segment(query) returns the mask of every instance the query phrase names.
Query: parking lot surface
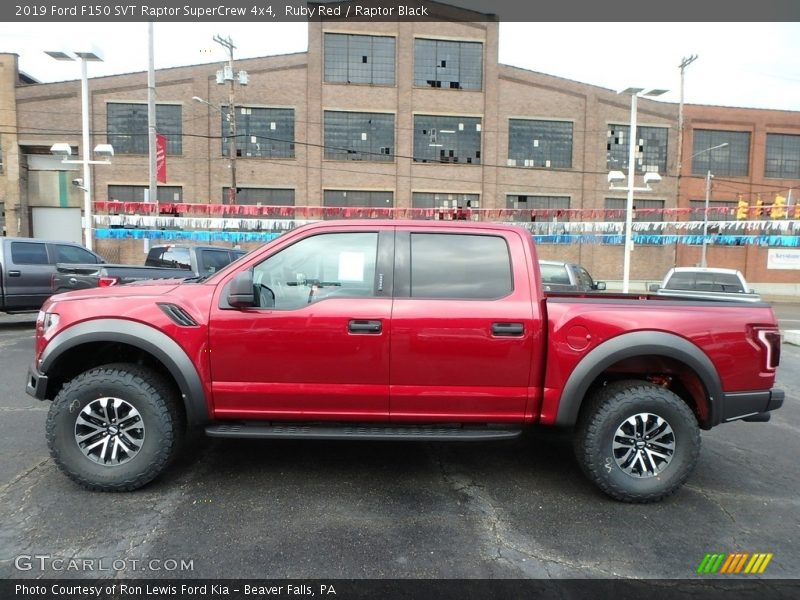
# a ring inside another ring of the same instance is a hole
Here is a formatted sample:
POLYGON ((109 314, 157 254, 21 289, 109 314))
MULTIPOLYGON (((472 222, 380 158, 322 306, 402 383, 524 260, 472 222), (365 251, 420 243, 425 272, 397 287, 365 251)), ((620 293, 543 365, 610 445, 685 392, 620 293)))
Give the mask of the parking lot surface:
MULTIPOLYGON (((514 442, 468 444, 199 440, 159 479, 137 492, 120 494, 90 493, 79 488, 58 472, 45 447, 44 426, 48 405, 25 395, 25 373, 33 351, 33 316, 0 317, 0 576, 7 578, 67 577, 362 578, 692 577, 706 553, 762 552, 775 554, 763 577, 800 578, 800 465, 800 347, 784 345, 778 385, 787 391, 786 403, 768 423, 731 423, 703 433, 703 447, 697 468, 684 489, 657 505, 628 505, 606 498, 583 477, 573 457, 569 432, 539 429, 514 442), (69 570, 55 560, 89 560, 81 569, 69 570)), ((777 309, 780 318, 800 319, 797 306, 777 309)))

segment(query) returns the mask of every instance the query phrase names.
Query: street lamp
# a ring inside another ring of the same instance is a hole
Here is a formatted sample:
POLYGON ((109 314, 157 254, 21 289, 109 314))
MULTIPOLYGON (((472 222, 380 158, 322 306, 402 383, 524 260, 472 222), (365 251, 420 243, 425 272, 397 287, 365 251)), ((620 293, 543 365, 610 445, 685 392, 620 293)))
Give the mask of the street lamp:
POLYGON ((73 161, 68 159, 71 152, 64 154, 64 144, 55 144, 51 150, 52 154, 64 156, 63 163, 83 164, 83 182, 81 187, 84 193, 84 244, 88 249, 93 250, 92 221, 92 186, 90 164, 110 164, 110 158, 113 154, 113 148, 107 144, 98 145, 94 152, 101 155, 107 160, 97 161, 89 160, 90 135, 89 124, 89 101, 87 67, 89 61, 99 62, 103 60, 100 52, 95 49, 91 51, 72 52, 58 51, 46 51, 45 53, 57 60, 64 61, 73 61, 77 58, 81 63, 81 103, 82 125, 82 144, 81 151, 82 159, 73 161), (61 147, 59 152, 57 146, 61 147))
MULTIPOLYGON (((710 196, 711 186, 711 180, 713 176, 710 169, 711 163, 709 159, 709 166, 707 170, 705 186, 704 215, 703 236, 701 258, 701 268, 707 268, 707 248, 708 242, 707 238, 708 230, 708 216, 710 196)), ((697 156, 718 149, 729 146, 730 145, 726 142, 706 149, 696 153, 691 156, 692 159, 697 156)))
POLYGON ((649 184, 658 182, 662 178, 656 173, 646 173, 644 177, 645 187, 641 188, 634 187, 635 158, 636 151, 637 127, 636 121, 637 115, 637 100, 640 95, 651 97, 660 96, 668 91, 664 89, 652 89, 647 91, 643 88, 630 87, 618 93, 623 94, 630 94, 631 100, 627 186, 623 188, 613 186, 614 181, 622 181, 625 177, 621 171, 610 171, 608 178, 610 184, 610 189, 623 189, 627 192, 624 251, 623 266, 623 293, 628 293, 629 289, 630 265, 630 254, 633 248, 632 233, 633 199, 635 191, 652 191, 649 184))

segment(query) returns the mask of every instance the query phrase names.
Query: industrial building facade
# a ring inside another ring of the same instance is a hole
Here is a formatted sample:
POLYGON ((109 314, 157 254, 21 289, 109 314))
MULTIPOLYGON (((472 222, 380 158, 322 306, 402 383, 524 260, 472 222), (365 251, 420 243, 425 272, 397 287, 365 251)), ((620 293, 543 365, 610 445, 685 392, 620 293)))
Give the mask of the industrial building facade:
MULTIPOLYGON (((609 189, 608 171, 627 171, 631 97, 611 90, 497 63, 499 23, 491 21, 440 21, 361 23, 323 20, 309 23, 308 52, 236 61, 236 68, 248 72, 247 86, 236 85, 236 206, 285 207, 268 211, 269 222, 356 216, 489 219, 524 223, 538 236, 540 257, 580 261, 597 279, 620 280, 622 260, 619 228, 625 206, 626 190, 609 189)), ((95 200, 121 201, 127 208, 101 212, 95 228, 147 228, 169 232, 195 230, 209 224, 194 215, 224 219, 231 186, 228 86, 217 84, 217 64, 162 69, 157 72, 157 129, 167 140, 167 182, 158 188, 159 207, 180 206, 180 210, 158 210, 159 221, 130 219, 131 203, 141 202, 148 184, 146 72, 89 79, 92 144, 111 143, 116 151, 112 165, 94 167, 92 187, 95 200), (194 213, 199 204, 210 209, 194 213)), ((7 235, 38 235, 33 214, 49 208, 80 211, 82 193, 67 182, 78 174, 48 155, 52 143, 68 142, 80 156, 80 82, 16 85, 13 99, 17 124, 4 126, 0 144, 20 152, 16 174, 17 200, 10 196, 14 222, 7 235)), ((689 219, 675 210, 703 198, 702 164, 691 169, 695 147, 718 139, 694 140, 693 127, 710 131, 737 129, 718 115, 730 109, 686 107, 683 176, 678 177, 678 105, 641 98, 638 103, 636 186, 645 172, 659 172, 661 181, 635 197, 637 232, 661 233, 660 223, 689 219)), ((639 235, 630 277, 644 284, 657 280, 679 260, 697 262, 694 246, 661 241, 654 235, 639 235)), ((116 260, 141 261, 142 243, 119 231, 112 236, 98 236, 95 249, 116 260)), ((790 156, 800 122, 800 113, 775 113, 779 127, 767 116, 749 142, 779 131, 790 156)), ((729 143, 729 171, 740 169, 739 144, 729 143)), ((780 171, 781 181, 800 186, 800 173, 780 171)), ((776 282, 794 283, 797 271, 778 276, 776 282)), ((731 263, 713 247, 710 257, 731 263)), ((221 226, 228 231, 237 226, 230 219, 221 226)), ((239 212, 235 215, 265 215, 264 211, 239 212)), ((256 237, 240 238, 247 247, 256 237)), ((764 282, 775 275, 763 269, 764 282)), ((760 158, 751 152, 748 165, 760 158)))

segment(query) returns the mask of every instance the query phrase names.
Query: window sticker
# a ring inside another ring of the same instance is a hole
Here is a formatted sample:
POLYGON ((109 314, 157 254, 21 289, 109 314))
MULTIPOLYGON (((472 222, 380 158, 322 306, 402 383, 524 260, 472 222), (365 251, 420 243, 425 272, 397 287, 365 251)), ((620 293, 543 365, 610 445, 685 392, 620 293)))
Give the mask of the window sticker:
POLYGON ((338 281, 349 281, 364 282, 365 260, 364 254, 359 252, 342 252, 339 257, 338 281))

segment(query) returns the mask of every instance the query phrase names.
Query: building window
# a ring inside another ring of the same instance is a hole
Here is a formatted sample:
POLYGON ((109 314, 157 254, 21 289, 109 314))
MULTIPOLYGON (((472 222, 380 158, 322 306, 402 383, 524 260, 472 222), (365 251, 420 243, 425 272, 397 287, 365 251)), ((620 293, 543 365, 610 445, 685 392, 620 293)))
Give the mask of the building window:
POLYGON ((789 179, 800 179, 800 135, 780 134, 767 133, 765 168, 765 177, 771 177, 789 179))
POLYGON ((370 191, 348 190, 324 190, 324 207, 357 207, 380 208, 389 208, 393 207, 393 192, 389 191, 370 191))
POLYGON ((325 146, 324 155, 326 159, 368 161, 394 161, 394 125, 395 119, 394 114, 324 111, 324 126, 325 146))
MULTIPOLYGON (((269 188, 260 188, 238 187, 236 197, 236 204, 245 205, 284 206, 295 206, 295 193, 294 189, 269 188)), ((225 205, 228 201, 228 196, 230 187, 223 187, 221 202, 225 205)))
POLYGON ((526 211, 536 210, 549 212, 541 214, 522 213, 512 215, 512 220, 523 222, 533 221, 538 222, 566 222, 570 220, 568 210, 570 206, 570 198, 566 196, 554 196, 510 194, 505 197, 507 209, 526 211))
MULTIPOLYGON (((651 172, 666 174, 667 166, 667 151, 668 127, 659 127, 637 126, 638 139, 636 140, 635 153, 636 171, 642 173, 651 172)), ((630 125, 611 124, 607 133, 607 169, 627 171, 628 164, 630 137, 629 139, 630 125)))
POLYGON ((482 89, 482 68, 483 46, 482 42, 464 42, 417 38, 415 42, 414 82, 415 86, 454 89, 482 89))
POLYGON ((509 166, 571 168, 572 164, 572 149, 573 127, 572 122, 537 120, 509 119, 509 143, 508 150, 509 166))
POLYGON ((479 164, 481 156, 481 118, 475 117, 416 115, 414 119, 414 162, 423 162, 458 163, 465 164, 479 164))
POLYGON ((412 298, 485 300, 501 298, 510 294, 513 288, 512 272, 508 246, 503 237, 484 235, 411 233, 410 250, 410 294, 412 298))
MULTIPOLYGON (((263 108, 236 106, 236 119, 237 157, 267 158, 295 158, 295 134, 294 109, 288 108, 263 108)), ((229 153, 228 142, 228 136, 230 132, 230 125, 228 119, 228 107, 223 107, 221 124, 222 138, 222 154, 227 157, 229 153)))
POLYGON ((694 129, 693 134, 693 142, 692 175, 705 175, 709 170, 713 175, 724 176, 747 176, 749 172, 749 166, 750 132, 734 131, 706 130, 694 129), (710 151, 705 151, 726 142, 728 146, 710 151))
MULTIPOLYGON (((141 154, 145 155, 149 153, 148 130, 148 105, 144 103, 123 103, 109 102, 107 106, 107 141, 113 146, 115 154, 141 154)), ((169 104, 157 104, 156 109, 156 124, 157 132, 167 137, 167 155, 182 155, 182 106, 169 104)))
MULTIPOLYGON (((480 194, 437 192, 413 192, 412 197, 412 208, 417 209, 431 210, 431 213, 414 213, 414 218, 422 219, 465 220, 469 218, 466 209, 480 209, 480 194)), ((471 216, 477 221, 478 214, 471 216)))
MULTIPOLYGON (((132 202, 144 202, 145 192, 150 187, 142 185, 108 185, 108 199, 113 201, 132 202)), ((181 186, 158 186, 157 189, 158 202, 167 203, 181 203, 183 199, 181 186)))
MULTIPOLYGON (((663 214, 664 200, 652 200, 634 199, 633 204, 633 213, 632 220, 645 222, 656 221, 664 221, 663 214)), ((607 213, 605 217, 605 221, 612 222, 624 222, 626 219, 625 213, 628 201, 624 198, 605 198, 605 208, 610 211, 619 211, 615 213, 607 213)))
POLYGON ((394 85, 395 81, 395 37, 325 33, 324 40, 324 82, 384 85, 394 85))

